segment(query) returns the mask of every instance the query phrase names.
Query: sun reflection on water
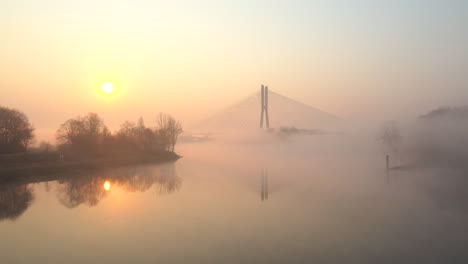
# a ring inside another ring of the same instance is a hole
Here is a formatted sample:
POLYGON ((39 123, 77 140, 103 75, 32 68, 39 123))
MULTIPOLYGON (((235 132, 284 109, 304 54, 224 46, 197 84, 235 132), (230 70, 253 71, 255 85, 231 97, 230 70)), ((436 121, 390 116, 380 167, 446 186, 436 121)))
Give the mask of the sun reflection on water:
POLYGON ((104 185, 103 186, 103 187, 105 191, 109 191, 111 188, 111 183, 109 181, 105 181, 104 185))

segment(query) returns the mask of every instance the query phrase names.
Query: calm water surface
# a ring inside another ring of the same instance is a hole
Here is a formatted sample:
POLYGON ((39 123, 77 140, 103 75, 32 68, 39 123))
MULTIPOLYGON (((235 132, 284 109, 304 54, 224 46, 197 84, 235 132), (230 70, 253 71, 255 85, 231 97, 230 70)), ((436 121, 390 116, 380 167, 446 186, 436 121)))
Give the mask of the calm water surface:
POLYGON ((468 263, 468 179, 463 171, 435 169, 385 174, 383 157, 373 152, 346 145, 341 147, 347 151, 332 150, 323 144, 283 142, 265 145, 239 144, 189 144, 179 146, 178 152, 185 157, 175 163, 84 173, 57 181, 20 185, 7 185, 0 187, 0 263, 343 263, 468 263))

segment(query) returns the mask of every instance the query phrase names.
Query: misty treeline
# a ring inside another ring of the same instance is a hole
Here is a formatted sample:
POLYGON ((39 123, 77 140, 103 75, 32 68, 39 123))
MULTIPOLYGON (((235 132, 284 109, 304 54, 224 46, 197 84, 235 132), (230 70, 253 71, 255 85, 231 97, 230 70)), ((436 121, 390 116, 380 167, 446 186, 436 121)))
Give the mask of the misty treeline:
POLYGON ((179 135, 183 132, 181 124, 169 115, 161 113, 156 118, 156 128, 148 128, 141 117, 136 124, 132 122, 126 121, 122 124, 119 130, 112 134, 104 123, 103 119, 93 112, 89 114, 70 119, 63 123, 56 132, 57 147, 60 152, 77 155, 90 155, 110 154, 114 155, 123 154, 162 151, 160 150, 173 152, 179 135))
POLYGON ((409 163, 416 166, 434 166, 438 167, 442 166, 451 167, 464 168, 468 167, 468 106, 463 106, 459 107, 445 107, 436 109, 418 117, 418 118, 404 126, 400 126, 397 121, 391 121, 384 124, 378 134, 378 139, 383 144, 386 153, 399 159, 403 158, 405 163, 409 163))
POLYGON ((410 151, 418 154, 419 158, 427 164, 447 166, 453 166, 466 168, 468 165, 468 106, 462 106, 458 107, 447 107, 439 108, 419 117, 417 121, 410 129, 408 146, 410 151))
MULTIPOLYGON (((57 146, 56 147, 61 153, 77 156, 86 156, 130 154, 163 151, 169 151, 173 152, 179 136, 183 131, 181 124, 171 116, 163 113, 159 113, 156 118, 154 127, 147 127, 141 117, 137 123, 126 121, 121 125, 120 129, 112 133, 105 124, 103 119, 97 113, 88 113, 88 114, 69 119, 60 125, 56 133, 57 146)), ((34 142, 34 128, 25 114, 17 110, 0 106, 0 154, 11 154, 24 152, 28 150, 34 142)), ((52 145, 47 142, 40 142, 39 149, 46 151, 52 149, 52 145)))

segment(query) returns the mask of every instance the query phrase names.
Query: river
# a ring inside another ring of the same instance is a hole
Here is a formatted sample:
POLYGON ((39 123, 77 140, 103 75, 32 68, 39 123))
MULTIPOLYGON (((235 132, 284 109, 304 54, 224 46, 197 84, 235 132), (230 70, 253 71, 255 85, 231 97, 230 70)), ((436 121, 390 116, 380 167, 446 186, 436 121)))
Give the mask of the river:
POLYGON ((159 164, 82 173, 77 177, 69 177, 56 181, 26 184, 13 184, 0 186, 0 263, 466 263, 468 238, 468 179, 463 171, 444 169, 429 169, 386 173, 383 154, 347 140, 328 145, 336 137, 318 136, 304 142, 296 141, 252 142, 248 140, 236 142, 209 142, 178 145, 177 152, 184 157, 174 163, 159 164))

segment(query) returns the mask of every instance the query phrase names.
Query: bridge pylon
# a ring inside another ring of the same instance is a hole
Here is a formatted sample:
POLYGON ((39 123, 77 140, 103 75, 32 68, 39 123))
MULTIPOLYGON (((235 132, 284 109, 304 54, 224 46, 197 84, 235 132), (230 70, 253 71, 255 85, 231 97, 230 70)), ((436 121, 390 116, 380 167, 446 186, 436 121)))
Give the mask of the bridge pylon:
POLYGON ((269 124, 268 105, 268 86, 264 86, 262 83, 261 88, 261 113, 260 124, 260 128, 263 128, 264 115, 265 116, 266 126, 267 130, 269 128, 269 124))

